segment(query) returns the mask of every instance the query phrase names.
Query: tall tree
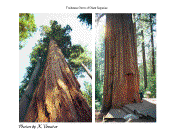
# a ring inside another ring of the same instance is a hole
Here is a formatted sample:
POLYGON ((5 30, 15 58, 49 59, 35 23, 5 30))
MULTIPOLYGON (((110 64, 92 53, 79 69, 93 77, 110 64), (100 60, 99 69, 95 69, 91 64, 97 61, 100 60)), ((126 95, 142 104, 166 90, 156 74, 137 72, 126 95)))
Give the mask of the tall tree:
POLYGON ((137 60, 137 51, 136 34, 136 30, 132 20, 132 14, 107 14, 106 22, 105 43, 105 74, 104 79, 103 98, 102 113, 107 113, 111 108, 115 109, 116 108, 120 108, 125 105, 131 103, 138 102, 136 103, 140 102, 139 91, 139 76, 137 60))
MULTIPOLYGON (((65 57, 67 59, 71 56, 71 52, 69 50, 71 47, 70 35, 69 34, 72 29, 68 25, 62 28, 56 21, 50 21, 51 27, 46 26, 42 26, 41 28, 43 39, 40 39, 30 55, 31 66, 28 69, 28 73, 25 80, 31 80, 32 74, 34 73, 34 69, 40 57, 41 57, 41 60, 39 72, 40 75, 34 79, 34 85, 36 88, 34 95, 31 95, 35 97, 33 97, 24 121, 82 121, 91 121, 91 110, 87 104, 85 99, 83 97, 80 90, 80 86, 71 70, 69 68, 65 61, 65 57), (50 85, 53 89, 52 84, 55 84, 55 89, 52 93, 45 94, 46 96, 51 95, 47 100, 47 97, 41 97, 39 96, 44 96, 43 92, 49 92, 50 85), (32 104, 40 105, 36 107, 34 113, 32 104), (68 112, 68 109, 70 113, 66 116, 64 111, 68 112), (70 93, 65 87, 66 86, 70 88, 70 93), (52 103, 54 107, 53 106, 51 110, 50 104, 52 103), (56 70, 56 76, 53 75, 56 70), (63 92, 61 93, 58 96, 58 92, 63 92), (44 109, 45 110, 40 110, 40 107, 44 109), (50 102, 50 98, 53 97, 53 98, 50 102), (52 76, 52 80, 51 78, 50 74, 52 76), (62 93, 62 98, 60 99, 62 93), (54 82, 57 81, 57 84, 54 82), (69 98, 73 98, 72 100, 69 98), (43 111, 45 114, 43 115, 43 111), (53 113, 57 112, 57 114, 53 113), (86 115, 84 115, 85 113, 86 111, 86 115)), ((23 98, 19 101, 22 102, 23 98)), ((26 89, 23 86, 22 89, 26 89)), ((20 91, 25 94, 25 92, 20 91)), ((22 107, 19 108, 22 109, 22 107)), ((20 104, 23 105, 25 104, 20 104)))
POLYGON ((38 75, 40 67, 41 61, 40 59, 37 63, 37 64, 34 70, 30 79, 30 81, 25 91, 25 93, 20 97, 22 97, 19 103, 19 120, 21 123, 24 119, 27 112, 27 110, 29 106, 32 99, 33 94, 35 90, 36 85, 35 80, 36 79, 38 79, 39 75, 39 73, 38 75))
POLYGON ((33 33, 36 32, 36 26, 35 22, 34 15, 29 13, 19 13, 19 49, 22 49, 24 46, 25 45, 21 43, 24 42, 25 42, 26 39, 32 36, 33 33))
POLYGON ((146 90, 147 87, 147 69, 145 68, 147 68, 146 64, 145 51, 144 37, 143 31, 142 29, 141 33, 143 41, 142 44, 142 53, 143 61, 144 75, 144 86, 146 90))
POLYGON ((154 50, 154 46, 153 33, 153 21, 152 23, 153 16, 156 16, 156 14, 150 14, 150 24, 151 34, 151 38, 152 52, 152 73, 154 76, 155 72, 155 59, 154 50))
POLYGON ((106 17, 105 15, 107 14, 101 14, 97 13, 95 14, 96 30, 96 41, 95 46, 96 44, 95 53, 95 106, 96 110, 100 110, 102 105, 103 92, 104 80, 104 75, 105 59, 105 28, 106 23, 105 19, 106 17), (104 17, 103 18, 103 19, 100 18, 104 17))
POLYGON ((155 36, 153 35, 155 31, 156 22, 155 15, 157 14, 151 14, 151 17, 150 14, 148 13, 144 13, 140 14, 136 14, 137 31, 138 49, 141 51, 138 51, 138 54, 142 54, 138 56, 139 60, 139 64, 140 80, 140 92, 144 92, 143 93, 148 90, 152 92, 151 95, 151 97, 156 97, 156 76, 157 75, 153 74, 153 71, 156 66, 156 47, 153 47, 154 41, 155 36), (145 60, 143 60, 143 47, 145 52, 144 54, 145 60), (145 79, 147 75, 147 80, 145 80, 145 79), (141 32, 141 31, 143 31, 143 35, 141 32), (144 34, 144 39, 143 41, 143 36, 144 34), (146 65, 145 62, 142 61, 146 61, 146 65), (154 54, 153 52, 154 49, 154 54), (144 86, 147 85, 146 87, 144 86), (154 62, 153 60, 154 58, 154 62), (154 64, 154 68, 153 66, 154 64), (145 68, 146 66, 146 70, 145 68), (146 75, 145 73, 146 71, 146 75), (150 19, 151 18, 151 21, 150 19), (144 45, 143 43, 144 42, 144 45))
POLYGON ((61 50, 54 40, 51 39, 49 43, 47 59, 44 68, 44 70, 39 81, 39 83, 33 95, 32 100, 28 109, 27 113, 25 117, 24 122, 88 122, 92 121, 92 117, 91 114, 92 112, 81 92, 79 83, 73 73, 68 66, 63 54, 61 50))
MULTIPOLYGON (((33 50, 30 55, 30 65, 31 66, 27 67, 27 72, 25 76, 24 75, 24 80, 22 81, 22 85, 19 91, 20 91, 20 95, 19 99, 21 99, 22 95, 23 95, 24 91, 28 84, 34 71, 36 65, 40 57, 41 57, 41 65, 39 70, 39 74, 41 74, 44 68, 44 66, 46 61, 48 50, 48 46, 51 38, 58 42, 58 45, 61 49, 65 57, 67 58, 71 55, 70 54, 68 50, 68 49, 71 45, 70 36, 69 34, 72 29, 67 24, 67 26, 62 28, 60 25, 58 25, 57 21, 50 21, 51 27, 47 26, 41 26, 41 34, 43 37, 42 39, 38 40, 38 42, 33 49, 33 50)), ((40 77, 34 79, 34 83, 36 83, 36 86, 40 77)))
POLYGON ((75 75, 79 75, 82 72, 86 72, 92 80, 92 76, 90 70, 92 66, 92 60, 90 56, 89 57, 87 53, 89 53, 80 45, 73 45, 73 46, 69 48, 70 56, 68 62, 70 66, 73 69, 73 73, 74 71, 75 75))
MULTIPOLYGON (((70 41, 71 39, 69 34, 71 30, 72 30, 70 26, 66 25, 68 26, 62 28, 56 21, 50 21, 50 23, 51 27, 47 26, 41 26, 40 30, 41 32, 41 37, 42 35, 43 39, 38 40, 38 42, 33 49, 32 53, 30 55, 30 65, 31 66, 27 67, 27 72, 25 76, 19 91, 20 96, 19 98, 20 100, 22 96, 24 92, 24 91, 27 86, 32 75, 35 67, 38 61, 39 57, 41 57, 41 65, 40 74, 42 73, 46 60, 47 57, 48 47, 50 40, 51 39, 55 39, 53 40, 57 41, 58 45, 61 49, 63 53, 63 54, 67 60, 70 67, 76 76, 77 76, 83 72, 87 71, 91 78, 92 77, 90 72, 92 64, 92 58, 87 55, 87 51, 80 45, 76 45, 72 46, 70 41), (84 69, 85 67, 86 69, 86 70, 84 69)), ((37 83, 39 79, 35 79, 35 83, 37 83)))
MULTIPOLYGON (((137 28, 138 34, 138 38, 137 36, 139 43, 138 41, 138 46, 140 42, 140 44, 142 56, 143 64, 143 71, 144 75, 142 76, 144 81, 144 85, 145 89, 148 87, 150 80, 148 80, 148 76, 151 75, 153 75, 155 70, 155 53, 154 48, 153 31, 153 25, 156 23, 154 22, 152 17, 156 14, 152 14, 144 13, 142 14, 137 14, 137 24, 138 30, 137 28), (153 61, 150 63, 152 68, 146 68, 150 65, 146 64, 149 63, 149 60, 153 61), (149 56, 149 52, 151 52, 151 59, 149 59, 150 55, 149 56), (151 69, 152 73, 150 74, 148 74, 150 69, 151 69), (142 33, 139 33, 143 31, 143 35, 142 33), (144 36, 145 38, 143 41, 144 36)), ((149 79, 151 79, 150 76, 149 79)))

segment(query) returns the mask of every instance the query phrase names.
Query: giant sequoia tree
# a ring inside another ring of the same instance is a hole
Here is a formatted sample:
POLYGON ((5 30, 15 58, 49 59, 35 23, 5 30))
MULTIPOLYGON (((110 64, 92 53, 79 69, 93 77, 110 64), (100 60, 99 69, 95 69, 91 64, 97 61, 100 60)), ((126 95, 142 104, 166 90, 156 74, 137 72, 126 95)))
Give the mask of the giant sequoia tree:
POLYGON ((140 102, 139 91, 139 76, 137 60, 137 56, 136 31, 136 26, 134 22, 133 24, 132 18, 132 14, 107 14, 106 23, 105 44, 105 74, 104 78, 103 99, 102 112, 104 113, 109 111, 112 108, 120 108, 125 105, 131 103, 136 102, 140 102))
POLYGON ((54 40, 51 40, 49 44, 49 49, 47 58, 43 73, 39 81, 39 83, 35 91, 24 121, 27 122, 90 122, 91 120, 91 110, 83 96, 80 90, 80 86, 73 73, 68 66, 62 53, 58 46, 54 40))
POLYGON ((91 121, 91 108, 89 107, 80 90, 80 86, 73 73, 67 64, 64 58, 68 59, 70 57, 70 53, 69 49, 71 48, 70 36, 69 33, 71 30, 70 25, 63 28, 55 21, 51 21, 51 27, 46 26, 42 26, 42 34, 44 38, 39 40, 36 46, 30 56, 31 60, 31 66, 27 76, 24 80, 29 82, 22 87, 21 92, 22 99, 20 101, 20 114, 25 113, 19 116, 21 117, 20 121, 29 121, 27 122, 38 121, 52 122, 57 121, 80 121, 84 122, 91 121), (38 60, 40 60, 40 67, 39 71, 38 71, 40 75, 33 80, 32 84, 35 83, 32 88, 36 88, 33 95, 32 92, 25 92, 23 96, 22 95, 28 83, 31 85, 32 74, 35 72, 34 68, 37 67, 38 60), (24 100, 27 100, 30 104, 29 108, 22 108, 26 105, 24 100), (32 96, 34 97, 28 97, 32 96))

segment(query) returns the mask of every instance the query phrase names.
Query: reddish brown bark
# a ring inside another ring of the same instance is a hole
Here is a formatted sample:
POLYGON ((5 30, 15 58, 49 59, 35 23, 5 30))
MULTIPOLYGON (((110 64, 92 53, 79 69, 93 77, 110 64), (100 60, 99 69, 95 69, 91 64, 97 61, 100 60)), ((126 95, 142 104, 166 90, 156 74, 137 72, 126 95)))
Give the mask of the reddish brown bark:
POLYGON ((137 60, 137 48, 135 31, 135 24, 133 24, 132 19, 132 14, 107 14, 106 23, 105 45, 105 74, 104 79, 103 100, 102 111, 103 113, 107 112, 112 108, 120 108, 125 105, 131 103, 136 102, 140 102, 139 93, 139 76, 137 60))
POLYGON ((61 51, 56 44, 52 39, 49 45, 49 49, 46 63, 38 86, 36 89, 31 102, 26 116, 24 121, 27 122, 91 122, 92 120, 92 112, 90 107, 89 107, 80 90, 80 86, 72 71, 69 68, 61 51))
POLYGON ((22 97, 19 103, 19 120, 21 123, 24 119, 27 112, 27 110, 30 104, 33 94, 35 90, 34 81, 36 78, 39 72, 41 59, 39 59, 36 66, 30 79, 29 84, 28 83, 26 90, 25 88, 25 92, 22 97))

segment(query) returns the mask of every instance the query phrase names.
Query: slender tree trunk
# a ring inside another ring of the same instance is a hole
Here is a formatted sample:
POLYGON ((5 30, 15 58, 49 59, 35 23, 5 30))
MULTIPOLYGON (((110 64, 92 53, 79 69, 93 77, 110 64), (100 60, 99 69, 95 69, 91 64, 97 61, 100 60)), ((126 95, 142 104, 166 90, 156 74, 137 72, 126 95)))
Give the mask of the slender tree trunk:
POLYGON ((40 61, 38 61, 33 73, 31 77, 28 85, 25 91, 25 92, 22 97, 19 103, 19 121, 22 122, 23 122, 24 119, 27 112, 27 110, 30 104, 31 100, 33 96, 33 94, 35 90, 34 81, 36 78, 38 74, 40 67, 40 63, 41 59, 38 60, 40 61))
POLYGON ((81 64, 81 65, 85 70, 91 79, 92 79, 92 76, 89 69, 82 63, 81 64))
POLYGON ((96 20, 97 24, 98 24, 101 18, 105 15, 107 14, 104 13, 100 15, 96 20))
POLYGON ((152 20, 152 15, 150 13, 150 24, 151 28, 150 26, 151 30, 151 37, 152 51, 152 75, 156 74, 155 73, 155 67, 154 58, 155 60, 154 51, 154 47, 153 34, 152 20))
MULTIPOLYGON (((95 56, 96 60, 95 58, 95 66, 96 72, 95 79, 96 83, 98 81, 99 83, 99 77, 98 64, 99 66, 98 62, 99 64, 97 57, 98 56, 95 56)), ((96 52, 96 54, 97 54, 97 53, 96 52)))
POLYGON ((141 34, 143 39, 142 46, 142 51, 143 61, 144 75, 144 86, 146 90, 147 87, 147 73, 146 64, 145 51, 144 38, 143 31, 142 29, 141 34))

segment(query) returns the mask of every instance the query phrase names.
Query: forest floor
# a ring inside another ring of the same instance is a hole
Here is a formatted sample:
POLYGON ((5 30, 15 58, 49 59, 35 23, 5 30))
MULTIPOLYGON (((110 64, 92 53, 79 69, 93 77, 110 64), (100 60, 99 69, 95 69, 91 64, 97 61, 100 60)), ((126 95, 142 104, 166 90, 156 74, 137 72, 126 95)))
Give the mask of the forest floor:
POLYGON ((95 122, 156 122, 156 120, 151 118, 142 118, 130 120, 127 121, 124 119, 110 118, 112 119, 103 120, 103 116, 99 113, 101 112, 95 112, 95 122))
MULTIPOLYGON (((127 121, 124 119, 113 118, 107 119, 105 119, 104 121, 103 116, 100 112, 101 111, 96 110, 95 113, 95 122, 156 122, 156 119, 155 119, 151 117, 144 117, 137 119, 127 120, 127 121)), ((156 104, 156 99, 155 98, 151 99, 150 98, 148 99, 146 98, 144 99, 152 103, 156 104)))

